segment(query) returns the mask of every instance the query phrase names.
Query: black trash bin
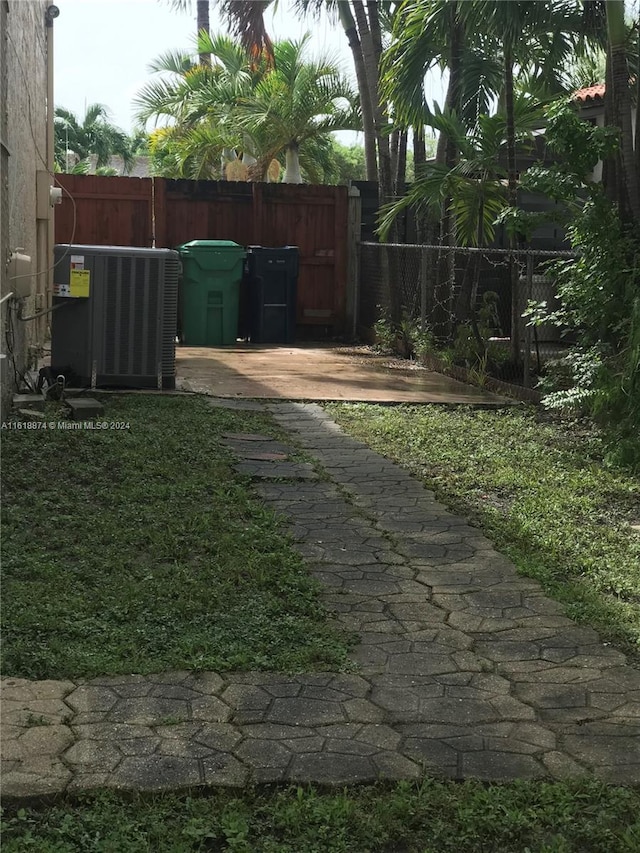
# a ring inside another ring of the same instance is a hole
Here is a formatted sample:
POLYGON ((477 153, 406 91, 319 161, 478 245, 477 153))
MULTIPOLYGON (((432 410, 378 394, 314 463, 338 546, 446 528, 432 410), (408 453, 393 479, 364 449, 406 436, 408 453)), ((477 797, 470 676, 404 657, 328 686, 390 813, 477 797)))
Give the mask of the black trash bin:
POLYGON ((246 268, 246 295, 245 322, 248 327, 249 337, 252 343, 283 343, 290 344, 295 341, 297 284, 299 265, 299 247, 291 246, 272 248, 251 245, 247 249, 246 268))

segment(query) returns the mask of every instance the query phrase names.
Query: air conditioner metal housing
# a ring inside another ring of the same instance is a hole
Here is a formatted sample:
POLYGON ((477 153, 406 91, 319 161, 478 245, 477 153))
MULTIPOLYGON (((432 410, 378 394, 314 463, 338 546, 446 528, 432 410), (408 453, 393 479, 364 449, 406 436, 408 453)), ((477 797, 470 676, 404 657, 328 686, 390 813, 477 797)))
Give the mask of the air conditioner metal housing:
POLYGON ((51 317, 51 367, 68 369, 79 383, 88 387, 110 387, 175 389, 175 348, 180 260, 177 252, 166 249, 60 244, 55 246, 53 311, 51 317), (84 281, 88 286, 88 296, 60 295, 69 292, 73 269, 86 269, 84 281))

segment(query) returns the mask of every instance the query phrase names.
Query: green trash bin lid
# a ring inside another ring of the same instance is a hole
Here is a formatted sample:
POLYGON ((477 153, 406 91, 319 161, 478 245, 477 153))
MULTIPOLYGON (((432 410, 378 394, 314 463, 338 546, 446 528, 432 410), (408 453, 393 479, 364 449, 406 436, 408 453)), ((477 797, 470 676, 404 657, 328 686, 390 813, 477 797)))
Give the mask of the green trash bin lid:
POLYGON ((180 251, 195 249, 199 251, 215 250, 217 251, 240 250, 244 253, 244 247, 232 241, 226 240, 192 240, 178 247, 180 251))
POLYGON ((192 261, 202 269, 212 271, 224 271, 231 270, 246 257, 246 249, 233 241, 223 240, 194 240, 180 246, 178 250, 183 257, 192 261))

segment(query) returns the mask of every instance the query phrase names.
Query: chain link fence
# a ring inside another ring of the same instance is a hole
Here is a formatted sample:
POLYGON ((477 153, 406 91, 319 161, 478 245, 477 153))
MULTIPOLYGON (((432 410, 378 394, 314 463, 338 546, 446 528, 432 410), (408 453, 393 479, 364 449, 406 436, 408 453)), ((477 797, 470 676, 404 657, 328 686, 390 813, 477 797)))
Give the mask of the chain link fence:
POLYGON ((389 314, 390 286, 398 288, 407 326, 417 331, 428 331, 459 366, 476 367, 478 361, 484 359, 487 371, 496 378, 531 386, 548 361, 561 355, 571 344, 570 332, 548 321, 534 326, 522 315, 530 302, 544 303, 550 311, 558 307, 555 284, 548 262, 575 257, 572 252, 560 251, 449 247, 414 244, 382 244, 364 241, 361 246, 358 326, 370 330, 378 320, 389 314))

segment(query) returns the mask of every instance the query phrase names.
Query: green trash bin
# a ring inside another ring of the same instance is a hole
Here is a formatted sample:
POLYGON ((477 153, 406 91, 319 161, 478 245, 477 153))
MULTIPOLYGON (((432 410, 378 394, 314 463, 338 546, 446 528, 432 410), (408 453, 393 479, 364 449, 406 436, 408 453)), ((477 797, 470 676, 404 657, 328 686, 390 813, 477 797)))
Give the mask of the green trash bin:
POLYGON ((181 286, 181 332, 183 344, 193 346, 208 346, 231 345, 237 342, 240 288, 246 252, 243 247, 231 241, 209 240, 193 240, 179 247, 183 270, 181 286))

